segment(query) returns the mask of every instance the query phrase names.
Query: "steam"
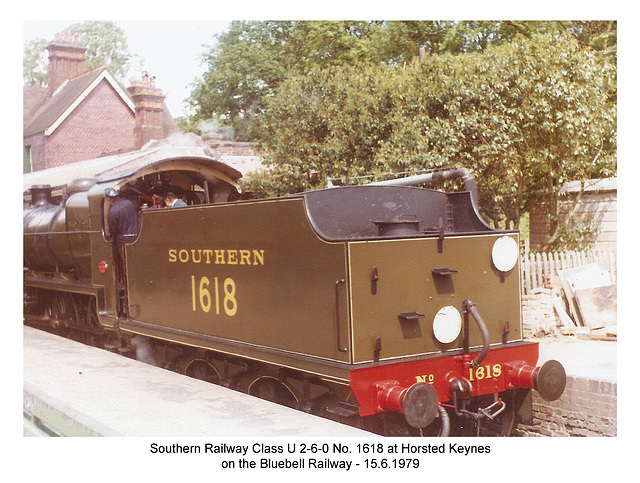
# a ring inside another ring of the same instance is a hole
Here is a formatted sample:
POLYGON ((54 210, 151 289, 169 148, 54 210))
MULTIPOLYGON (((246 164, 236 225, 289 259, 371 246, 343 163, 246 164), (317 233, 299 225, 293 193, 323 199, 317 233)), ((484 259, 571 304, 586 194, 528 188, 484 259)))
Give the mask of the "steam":
POLYGON ((137 335, 131 338, 131 342, 136 348, 136 360, 145 363, 156 366, 158 365, 155 359, 148 337, 137 335))
POLYGON ((216 119, 210 119, 205 121, 201 121, 197 126, 197 128, 202 134, 203 138, 224 140, 229 141, 234 140, 234 130, 232 126, 224 126, 219 123, 216 119))
POLYGON ((206 145, 200 137, 193 133, 175 133, 170 135, 166 138, 158 142, 158 146, 162 146, 185 147, 201 147, 205 149, 206 145))

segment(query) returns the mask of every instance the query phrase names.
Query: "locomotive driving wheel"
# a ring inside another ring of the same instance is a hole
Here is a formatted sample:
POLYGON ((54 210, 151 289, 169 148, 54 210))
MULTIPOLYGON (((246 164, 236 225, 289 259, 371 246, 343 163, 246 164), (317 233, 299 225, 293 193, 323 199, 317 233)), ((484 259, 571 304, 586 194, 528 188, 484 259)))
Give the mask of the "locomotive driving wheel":
POLYGON ((76 322, 78 318, 78 311, 71 294, 66 292, 60 292, 58 293, 54 293, 50 304, 48 308, 48 313, 53 327, 66 329, 68 322, 76 322))
POLYGON ((105 335, 102 332, 98 315, 96 298, 92 296, 88 296, 84 301, 83 308, 85 312, 83 324, 87 332, 85 335, 85 343, 98 347, 103 347, 106 339, 105 335))

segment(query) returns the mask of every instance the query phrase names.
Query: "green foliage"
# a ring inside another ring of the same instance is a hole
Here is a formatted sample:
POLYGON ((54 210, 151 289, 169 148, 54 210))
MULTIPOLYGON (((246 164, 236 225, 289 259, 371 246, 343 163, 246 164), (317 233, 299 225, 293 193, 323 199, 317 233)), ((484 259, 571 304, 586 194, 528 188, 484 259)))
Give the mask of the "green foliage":
MULTIPOLYGON (((87 45, 86 58, 86 67, 89 69, 106 64, 117 79, 123 82, 128 74, 132 61, 135 57, 129 51, 126 35, 122 29, 113 21, 87 21, 73 24, 64 29, 61 33, 72 35, 77 35, 80 41, 87 45)), ((24 85, 41 86, 45 85, 47 81, 48 55, 46 48, 50 40, 38 38, 24 44, 23 81, 24 85)))
POLYGON ((462 163, 476 174, 479 182, 480 200, 486 216, 496 221, 496 208, 508 226, 517 226, 522 211, 536 194, 555 197, 562 184, 567 180, 610 175, 615 169, 615 106, 608 104, 603 82, 606 77, 592 54, 581 49, 571 38, 545 35, 488 48, 485 53, 451 57, 444 54, 419 65, 411 102, 416 107, 403 117, 407 120, 389 143, 388 156, 405 156, 410 146, 408 163, 415 166, 422 159, 436 165, 443 159, 462 163))
MULTIPOLYGON (((260 120, 267 99, 275 95, 280 84, 289 77, 308 74, 311 70, 358 64, 374 65, 379 63, 401 66, 411 63, 421 50, 427 55, 435 55, 447 52, 455 54, 486 52, 489 47, 508 44, 522 38, 529 39, 536 35, 545 34, 558 36, 565 32, 577 39, 583 48, 587 46, 600 53, 601 62, 615 65, 616 23, 599 21, 464 21, 460 22, 442 21, 253 21, 249 22, 233 22, 228 31, 217 36, 215 45, 208 47, 202 57, 207 69, 204 77, 193 86, 190 103, 195 113, 190 125, 213 118, 234 127, 237 140, 259 141, 264 135, 260 127, 260 120)), ((615 102, 615 77, 610 87, 610 95, 615 102)))
POLYGON ((457 165, 469 168, 478 177, 480 205, 484 215, 498 226, 516 229, 523 213, 536 198, 554 198, 564 182, 575 179, 610 176, 615 173, 616 111, 607 94, 606 83, 611 80, 612 72, 604 68, 592 51, 583 49, 572 36, 535 35, 529 40, 522 37, 499 46, 489 46, 483 53, 434 55, 402 67, 362 64, 312 70, 306 74, 288 78, 265 105, 262 121, 264 155, 274 179, 270 186, 271 194, 297 192, 322 186, 332 177, 353 177, 391 171, 397 172, 457 165))
POLYGON ((282 56, 279 37, 286 36, 286 26, 266 25, 260 22, 233 22, 228 32, 219 35, 215 47, 208 53, 203 56, 203 60, 209 67, 202 80, 195 85, 190 101, 196 112, 193 124, 215 117, 232 125, 236 130, 236 136, 239 140, 254 136, 254 119, 264 100, 286 75, 286 68, 278 61, 282 56))
POLYGON ((260 119, 268 99, 275 95, 281 83, 293 76, 305 75, 313 71, 347 65, 384 63, 394 65, 409 61, 424 47, 429 52, 437 52, 450 22, 392 22, 330 21, 237 21, 232 23, 228 31, 217 35, 215 46, 209 46, 201 58, 208 68, 202 79, 194 85, 189 102, 195 113, 192 124, 213 118, 232 126, 238 140, 257 140, 266 136, 261 130, 260 119))
POLYGON ((86 59, 86 67, 89 69, 106 64, 117 79, 124 79, 128 71, 132 56, 129 51, 127 38, 125 32, 112 21, 84 21, 70 26, 62 31, 67 34, 78 35, 80 41, 87 45, 86 59))
POLYGON ((47 81, 47 75, 48 57, 46 49, 48 43, 47 39, 37 38, 30 41, 25 42, 24 46, 23 67, 23 84, 26 86, 36 86, 41 87, 46 85, 47 81))
POLYGON ((563 222, 559 224, 552 238, 542 249, 545 251, 583 251, 592 249, 600 232, 598 225, 594 220, 584 219, 572 212, 563 222))
POLYGON ((424 54, 437 54, 441 52, 443 42, 454 23, 450 21, 389 21, 376 24, 371 28, 370 43, 371 47, 370 60, 374 62, 380 62, 392 65, 399 65, 411 61, 423 50, 424 54))
POLYGON ((396 69, 379 65, 355 65, 330 69, 315 69, 305 76, 289 78, 280 88, 277 95, 270 99, 263 118, 265 157, 268 164, 274 165, 274 171, 282 183, 287 182, 290 186, 287 191, 300 191, 315 188, 326 183, 328 177, 354 177, 369 174, 385 168, 375 156, 382 142, 390 135, 393 125, 394 98, 392 94, 396 84, 394 73, 396 69))

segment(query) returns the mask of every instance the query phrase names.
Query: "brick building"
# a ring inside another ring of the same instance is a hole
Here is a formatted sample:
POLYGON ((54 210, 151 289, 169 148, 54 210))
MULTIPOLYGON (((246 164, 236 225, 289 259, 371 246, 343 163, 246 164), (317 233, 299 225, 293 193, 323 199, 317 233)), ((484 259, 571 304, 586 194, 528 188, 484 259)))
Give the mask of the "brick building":
POLYGON ((75 36, 67 37, 58 36, 46 47, 49 52, 49 67, 47 87, 25 87, 23 91, 23 124, 24 172, 37 171, 113 154, 139 149, 150 140, 161 139, 179 131, 175 122, 166 108, 162 91, 156 88, 154 80, 146 75, 127 89, 123 88, 104 65, 85 72, 85 56, 86 48, 75 36))

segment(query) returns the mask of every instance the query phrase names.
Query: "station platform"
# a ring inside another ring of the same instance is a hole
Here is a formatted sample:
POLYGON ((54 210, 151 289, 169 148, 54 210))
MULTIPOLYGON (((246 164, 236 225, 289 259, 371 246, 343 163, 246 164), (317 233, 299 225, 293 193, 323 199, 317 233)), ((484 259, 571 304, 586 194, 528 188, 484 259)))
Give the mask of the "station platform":
POLYGON ((539 365, 550 359, 558 360, 564 367, 567 375, 567 383, 563 395, 556 401, 544 401, 534 390, 533 399, 534 422, 532 426, 522 425, 519 428, 521 435, 564 436, 579 436, 618 437, 618 345, 617 341, 607 341, 573 337, 539 339, 539 365))
POLYGON ((618 362, 617 357, 618 345, 616 341, 607 341, 583 339, 575 337, 565 337, 561 338, 539 339, 539 365, 552 358, 561 362, 565 368, 568 377, 572 377, 617 383, 618 362))
MULTIPOLYGON (((25 326, 23 330, 24 338, 23 383, 24 435, 171 437, 274 436, 287 437, 322 436, 333 437, 375 437, 373 434, 184 376, 25 326)), ((569 338, 540 340, 540 364, 554 358, 562 363, 567 373, 568 387, 560 400, 552 403, 538 401, 541 412, 550 412, 549 418, 563 418, 561 422, 555 420, 548 425, 561 427, 567 432, 567 420, 597 420, 581 430, 595 434, 596 423, 607 428, 597 430, 598 435, 610 435, 615 430, 617 390, 617 343, 569 338)))
POLYGON ((49 435, 74 436, 188 437, 276 436, 281 437, 376 437, 374 434, 285 407, 111 353, 25 326, 23 352, 25 436, 42 436, 49 435))

